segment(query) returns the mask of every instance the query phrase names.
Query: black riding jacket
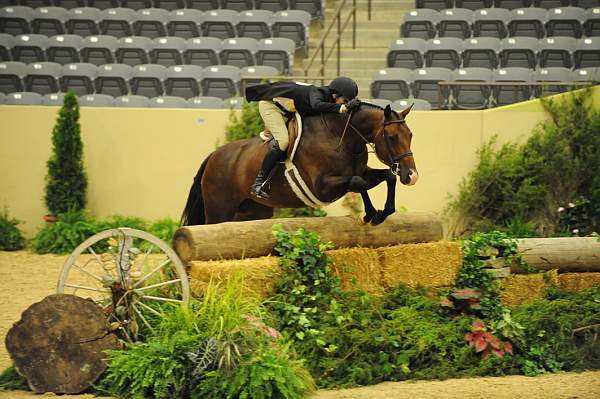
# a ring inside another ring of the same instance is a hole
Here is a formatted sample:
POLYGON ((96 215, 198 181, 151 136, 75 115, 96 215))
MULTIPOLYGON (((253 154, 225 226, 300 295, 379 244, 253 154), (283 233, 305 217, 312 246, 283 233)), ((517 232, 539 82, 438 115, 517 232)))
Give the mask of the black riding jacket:
POLYGON ((247 87, 245 95, 247 101, 273 100, 276 97, 282 97, 294 100, 294 104, 297 111, 303 116, 327 112, 339 113, 341 105, 335 103, 330 89, 326 86, 320 87, 312 85, 293 83, 295 82, 278 82, 270 84, 263 84, 247 87))

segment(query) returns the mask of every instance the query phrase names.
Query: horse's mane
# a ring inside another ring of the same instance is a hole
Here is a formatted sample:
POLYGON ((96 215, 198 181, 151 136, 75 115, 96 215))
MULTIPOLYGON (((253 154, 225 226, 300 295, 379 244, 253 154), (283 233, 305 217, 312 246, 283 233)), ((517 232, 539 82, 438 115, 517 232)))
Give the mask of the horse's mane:
MULTIPOLYGON (((364 106, 366 106, 370 108, 373 108, 384 111, 384 108, 378 105, 372 103, 361 101, 359 110, 364 106)), ((392 109, 392 110, 393 115, 400 119, 400 116, 396 111, 392 109)))

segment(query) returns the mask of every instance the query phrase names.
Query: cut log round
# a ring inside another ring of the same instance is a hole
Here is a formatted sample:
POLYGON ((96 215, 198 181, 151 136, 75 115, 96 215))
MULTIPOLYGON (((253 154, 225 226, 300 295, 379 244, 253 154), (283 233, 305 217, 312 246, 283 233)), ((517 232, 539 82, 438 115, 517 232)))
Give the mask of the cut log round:
MULTIPOLYGON (((600 272, 600 241, 594 237, 565 237, 561 238, 530 238, 518 240, 518 252, 529 265, 539 270, 547 270, 558 269, 559 272, 600 272)), ((524 271, 513 265, 511 270, 516 273, 524 271)))
POLYGON ((106 318, 102 311, 93 301, 70 295, 49 295, 40 302, 34 304, 24 311, 20 320, 8 331, 5 342, 8 351, 18 372, 27 378, 30 387, 34 392, 81 393, 99 378, 106 368, 104 351, 119 348, 118 339, 109 330, 106 318))
POLYGON ((272 232, 272 225, 280 223, 286 231, 291 233, 302 227, 307 230, 317 232, 324 242, 331 241, 337 248, 354 247, 379 247, 407 243, 416 243, 436 241, 442 238, 442 223, 437 215, 426 213, 398 213, 390 216, 381 225, 375 226, 358 224, 355 218, 350 216, 314 218, 273 219, 239 222, 229 222, 211 225, 188 226, 178 229, 173 238, 173 246, 182 261, 228 259, 265 256, 271 253, 276 242, 272 232))

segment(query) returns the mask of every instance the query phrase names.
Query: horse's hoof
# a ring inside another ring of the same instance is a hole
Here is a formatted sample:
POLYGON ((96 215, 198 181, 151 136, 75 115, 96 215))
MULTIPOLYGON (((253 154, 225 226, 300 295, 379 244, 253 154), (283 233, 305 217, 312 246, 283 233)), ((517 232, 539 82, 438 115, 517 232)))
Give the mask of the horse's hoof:
POLYGON ((371 225, 375 226, 380 224, 387 218, 387 214, 385 212, 381 211, 377 211, 377 212, 370 222, 371 225))

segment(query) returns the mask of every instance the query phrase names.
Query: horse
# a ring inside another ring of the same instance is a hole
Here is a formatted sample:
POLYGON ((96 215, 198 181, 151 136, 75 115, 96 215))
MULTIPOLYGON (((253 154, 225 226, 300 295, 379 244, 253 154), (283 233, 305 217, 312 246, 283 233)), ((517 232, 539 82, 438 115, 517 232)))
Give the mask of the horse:
MULTIPOLYGON (((363 101, 359 108, 349 115, 326 113, 302 118, 303 132, 293 161, 306 185, 318 200, 324 203, 333 202, 349 192, 360 193, 364 206, 365 213, 360 219, 360 223, 380 224, 395 211, 395 191, 397 176, 404 185, 414 185, 419 177, 411 148, 412 134, 405 120, 413 105, 398 113, 388 106, 384 108, 363 101), (375 210, 367 191, 385 181, 387 185, 387 196, 383 210, 375 210), (368 154, 367 145, 371 146, 379 159, 390 168, 387 169, 373 169, 367 166, 368 154)), ((210 154, 202 163, 193 181, 181 219, 182 225, 214 224, 229 221, 268 219, 273 216, 274 208, 297 208, 306 206, 286 181, 283 166, 277 164, 269 178, 270 195, 268 199, 258 198, 250 194, 250 188, 257 174, 269 144, 258 137, 235 141, 222 146, 210 154)))

